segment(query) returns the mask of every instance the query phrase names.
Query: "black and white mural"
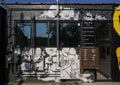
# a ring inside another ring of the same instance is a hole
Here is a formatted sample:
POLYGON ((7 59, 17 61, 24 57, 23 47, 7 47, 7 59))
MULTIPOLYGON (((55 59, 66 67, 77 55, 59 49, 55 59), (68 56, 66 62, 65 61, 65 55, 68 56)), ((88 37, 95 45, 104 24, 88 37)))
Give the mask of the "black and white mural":
MULTIPOLYGON (((53 4, 54 5, 25 5, 21 4, 23 5, 7 5, 8 7, 12 9, 11 18, 12 16, 12 22, 11 20, 12 26, 11 26, 13 29, 16 24, 15 21, 19 21, 19 23, 25 23, 30 24, 25 26, 25 24, 22 24, 18 26, 20 30, 17 30, 18 33, 19 31, 19 35, 17 35, 16 31, 12 31, 16 38, 20 39, 22 39, 17 37, 20 35, 23 37, 23 40, 19 40, 22 42, 17 42, 17 44, 21 45, 18 50, 17 46, 14 51, 14 54, 17 55, 18 61, 20 58, 20 60, 19 64, 17 68, 18 68, 20 72, 17 72, 20 74, 18 78, 18 80, 23 79, 23 80, 27 80, 28 77, 33 76, 37 77, 37 80, 46 81, 51 81, 60 82, 60 81, 65 79, 72 80, 79 80, 85 82, 93 82, 95 76, 93 72, 88 72, 90 71, 85 72, 81 72, 80 61, 80 57, 77 46, 75 48, 72 44, 71 46, 73 47, 68 46, 64 47, 61 46, 61 49, 57 49, 56 45, 52 46, 45 46, 46 44, 43 46, 39 43, 38 42, 38 46, 34 48, 30 45, 26 46, 25 45, 23 41, 30 42, 31 32, 31 18, 34 16, 36 21, 37 22, 35 23, 40 22, 43 24, 35 25, 41 30, 37 30, 43 32, 43 30, 47 30, 44 34, 46 34, 48 33, 48 28, 51 29, 47 26, 51 24, 51 26, 49 27, 57 29, 56 28, 56 25, 53 25, 51 23, 52 21, 56 24, 56 20, 64 21, 62 22, 64 23, 65 21, 72 22, 77 21, 74 26, 70 25, 71 27, 70 29, 75 28, 80 29, 80 32, 82 28, 83 30, 81 23, 82 20, 92 22, 96 20, 110 20, 112 11, 108 11, 113 8, 112 7, 108 5, 107 6, 103 5, 105 6, 99 5, 101 6, 79 5, 59 5, 59 9, 58 11, 58 6, 53 4), (46 21, 51 21, 50 23, 45 24, 42 22, 48 22, 46 21), (106 8, 105 12, 101 10, 105 9, 106 8), (27 37, 25 34, 25 33, 29 35, 27 37), (22 29, 25 27, 26 27, 26 29, 22 29), (25 30, 29 29, 28 30, 28 31, 25 30), (94 8, 94 12, 93 10, 94 8), (59 18, 58 16, 59 14, 59 18), (76 24, 77 22, 77 26, 76 24), (28 32, 29 30, 29 34, 28 32)), ((64 29, 68 28, 66 27, 68 26, 66 24, 63 25, 64 29), (66 26, 65 28, 64 25, 66 26)), ((54 37, 55 44, 56 42, 56 35, 54 32, 55 37, 54 37)), ((89 27, 85 26, 83 27, 86 29, 91 28, 89 27)), ((44 37, 43 39, 47 41, 48 38, 44 37)), ((94 25, 90 27, 95 29, 94 25)), ((70 32, 65 31, 69 34, 71 36, 70 32)), ((40 36, 37 38, 42 40, 40 36)), ((17 27, 14 29, 18 29, 17 27)), ((91 30, 88 32, 92 32, 91 30)), ((88 38, 85 40, 89 40, 88 38)), ((46 35, 47 37, 49 36, 47 35, 46 35)), ((55 32, 57 31, 52 31, 55 32)), ((41 32, 36 32, 39 33, 41 32)), ((84 35, 87 36, 89 35, 84 35)), ((14 44, 16 43, 15 41, 14 44)))
POLYGON ((74 12, 76 11, 72 8, 70 8, 59 6, 59 10, 57 10, 58 6, 56 5, 52 5, 50 6, 48 11, 44 11, 43 14, 42 14, 38 17, 50 18, 57 19, 57 14, 59 14, 60 21, 61 20, 78 20, 79 18, 79 12, 74 12), (53 11, 53 9, 54 9, 54 10, 53 11), (55 9, 56 9, 56 10, 55 11, 55 9))
MULTIPOLYGON (((24 48, 26 49, 22 50, 21 55, 21 59, 22 61, 20 65, 20 69, 22 73, 21 74, 22 78, 25 79, 30 76, 36 76, 38 80, 49 81, 61 82, 60 81, 60 80, 65 79, 76 79, 74 80, 78 79, 78 80, 80 79, 85 82, 91 82, 94 80, 89 77, 93 75, 92 73, 88 73, 80 74, 80 65, 79 65, 80 63, 78 54, 76 49, 74 48, 62 48, 59 52, 59 50, 56 49, 58 48, 40 48, 32 49, 28 49, 24 48), (36 53, 33 53, 33 49, 34 51, 36 53), (34 55, 34 56, 31 55, 35 54, 34 55)), ((21 50, 16 50, 15 53, 19 55, 20 51, 21 50)))
MULTIPOLYGON (((23 47, 21 51, 19 50, 15 50, 15 54, 20 55, 21 59, 21 62, 20 67, 19 67, 21 72, 21 76, 26 79, 29 76, 36 76, 38 80, 47 81, 54 81, 59 82, 60 80, 67 79, 72 79, 76 80, 77 79, 86 82, 91 82, 95 80, 90 76, 94 76, 94 74, 88 71, 87 73, 80 73, 80 60, 78 52, 79 51, 75 48, 69 48, 71 47, 63 48, 58 50, 58 49, 54 47, 54 48, 34 48, 29 48, 23 47)), ((79 11, 77 12, 72 8, 68 8, 60 6, 59 17, 60 20, 79 20, 80 13, 79 11)), ((57 6, 55 5, 51 5, 47 11, 43 11, 41 15, 35 16, 37 20, 38 19, 52 19, 56 20, 58 18, 56 17, 58 13, 57 13, 58 11, 54 9, 57 9, 57 6)), ((94 14, 88 11, 84 13, 82 18, 83 20, 92 22, 94 20, 106 20, 108 19, 104 16, 98 14, 94 14)))

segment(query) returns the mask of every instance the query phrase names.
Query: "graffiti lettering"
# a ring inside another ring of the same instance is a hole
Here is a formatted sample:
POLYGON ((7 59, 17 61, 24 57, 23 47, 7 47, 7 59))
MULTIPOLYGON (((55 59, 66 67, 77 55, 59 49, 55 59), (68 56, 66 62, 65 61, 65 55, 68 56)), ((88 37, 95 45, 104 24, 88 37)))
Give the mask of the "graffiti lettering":
MULTIPOLYGON (((114 14, 113 15, 113 25, 115 30, 120 37, 120 6, 118 6, 115 10, 114 14)), ((118 60, 118 67, 120 71, 120 47, 117 47, 116 51, 116 55, 118 60)))
POLYGON ((116 51, 116 53, 118 61, 118 67, 120 71, 120 47, 118 47, 116 51))

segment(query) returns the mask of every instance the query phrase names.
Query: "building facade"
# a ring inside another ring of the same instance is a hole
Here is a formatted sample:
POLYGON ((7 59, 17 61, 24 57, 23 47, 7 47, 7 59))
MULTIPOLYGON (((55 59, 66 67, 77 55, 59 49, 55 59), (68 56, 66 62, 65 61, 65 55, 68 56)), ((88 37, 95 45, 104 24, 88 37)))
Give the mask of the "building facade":
POLYGON ((6 66, 9 70, 10 82, 15 81, 27 81, 31 80, 36 81, 53 81, 57 82, 68 81, 75 81, 92 82, 98 80, 105 80, 120 81, 120 74, 118 62, 118 58, 116 54, 116 50, 119 45, 119 37, 114 27, 114 23, 118 22, 117 19, 113 20, 113 18, 117 10, 119 16, 119 10, 115 9, 120 5, 118 4, 86 4, 72 3, 74 4, 66 3, 54 3, 50 4, 40 3, 8 3, 4 6, 7 11, 8 37, 8 41, 7 50, 8 54, 6 56, 6 66))

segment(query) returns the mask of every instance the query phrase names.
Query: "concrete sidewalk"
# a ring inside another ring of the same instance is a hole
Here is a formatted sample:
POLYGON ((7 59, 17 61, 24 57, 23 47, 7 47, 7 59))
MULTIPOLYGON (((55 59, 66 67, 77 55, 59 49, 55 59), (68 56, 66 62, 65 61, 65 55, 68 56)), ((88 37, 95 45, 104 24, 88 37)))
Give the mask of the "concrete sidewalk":
MULTIPOLYGON (((100 82, 86 83, 72 83, 68 82, 60 83, 41 83, 43 82, 39 83, 35 83, 29 82, 31 83, 26 82, 21 85, 120 85, 120 82, 100 82)), ((7 84, 10 85, 18 85, 15 83, 10 83, 12 84, 7 84)))

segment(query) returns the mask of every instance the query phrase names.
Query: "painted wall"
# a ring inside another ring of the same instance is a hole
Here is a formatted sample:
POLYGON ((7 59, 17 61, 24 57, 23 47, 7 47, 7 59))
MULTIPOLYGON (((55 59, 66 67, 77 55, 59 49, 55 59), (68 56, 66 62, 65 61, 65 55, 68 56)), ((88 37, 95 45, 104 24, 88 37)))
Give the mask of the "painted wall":
MULTIPOLYGON (((21 75, 23 79, 27 79, 28 76, 36 76, 38 80, 47 81, 51 81, 60 82, 60 80, 68 79, 73 80, 78 80, 76 79, 80 80, 80 79, 85 82, 90 82, 95 81, 90 77, 94 75, 91 73, 86 73, 80 74, 80 61, 79 56, 77 52, 78 50, 75 48, 62 48, 59 52, 59 50, 56 49, 58 48, 44 48, 28 49, 24 48, 24 50, 22 50, 21 54, 22 55, 17 57, 22 57, 22 61, 20 66, 20 70, 22 71, 21 75), (33 54, 33 50, 35 51, 34 56, 32 56, 33 54)), ((15 51, 15 54, 19 55, 20 54, 20 50, 19 49, 15 51)))
POLYGON ((113 40, 112 44, 113 46, 113 53, 111 54, 115 57, 112 57, 112 61, 113 59, 112 64, 112 72, 113 80, 116 81, 120 81, 120 28, 119 30, 120 26, 120 6, 116 6, 115 10, 114 8, 113 19, 113 28, 114 26, 113 31, 113 36, 112 34, 113 38, 112 36, 113 40))
MULTIPOLYGON (((91 82, 95 79, 91 79, 93 74, 93 73, 88 72, 90 73, 81 74, 80 71, 80 65, 79 56, 77 52, 76 48, 62 48, 61 50, 57 50, 57 48, 35 48, 37 49, 27 48, 25 47, 14 51, 14 54, 17 55, 18 60, 19 58, 20 57, 22 61, 19 66, 18 69, 20 69, 21 73, 20 78, 25 79, 27 79, 26 75, 27 76, 36 76, 38 80, 48 81, 51 80, 58 82, 59 81, 62 79, 79 79, 85 82, 91 82)), ((41 5, 37 4, 31 5, 23 5, 25 4, 17 5, 16 4, 10 5, 8 3, 7 7, 9 8, 8 12, 8 16, 10 16, 8 19, 9 24, 7 24, 11 26, 7 29, 10 30, 11 35, 9 34, 10 38, 8 41, 12 45, 9 47, 13 47, 15 46, 15 27, 16 21, 30 21, 32 16, 35 16, 36 21, 42 21, 49 20, 54 21, 57 19, 56 16, 58 14, 56 8, 58 7, 55 5, 41 5), (13 36, 11 37, 12 34, 13 36)), ((112 8, 115 6, 113 5, 108 5, 110 4, 104 5, 88 5, 90 4, 84 5, 78 5, 80 4, 74 5, 64 5, 64 4, 59 6, 60 10, 59 14, 60 16, 59 20, 78 21, 80 26, 80 20, 86 20, 91 21, 96 20, 112 20, 112 16, 113 10, 115 11, 114 17, 113 21, 119 20, 118 18, 120 14, 119 12, 115 13, 117 12, 112 8)), ((119 65, 120 64, 116 61, 119 61, 118 55, 115 54, 118 53, 119 53, 119 48, 117 51, 115 46, 118 45, 119 45, 119 38, 117 34, 117 41, 116 39, 116 37, 113 35, 113 41, 115 41, 117 42, 113 42, 113 49, 112 47, 113 50, 114 48, 112 57, 113 61, 112 65, 116 67, 112 67, 113 71, 112 72, 114 76, 113 80, 116 79, 116 80, 120 78, 119 75, 117 77, 115 76, 116 72, 114 71, 117 71, 117 75, 118 74, 120 73, 118 69, 119 65)), ((119 32, 119 22, 117 21, 114 26, 117 24, 117 29, 115 26, 115 30, 113 28, 113 31, 117 31, 118 30, 119 32)), ((116 8, 119 9, 119 8, 120 7, 116 8)), ((112 33, 114 34, 116 32, 112 33)))

